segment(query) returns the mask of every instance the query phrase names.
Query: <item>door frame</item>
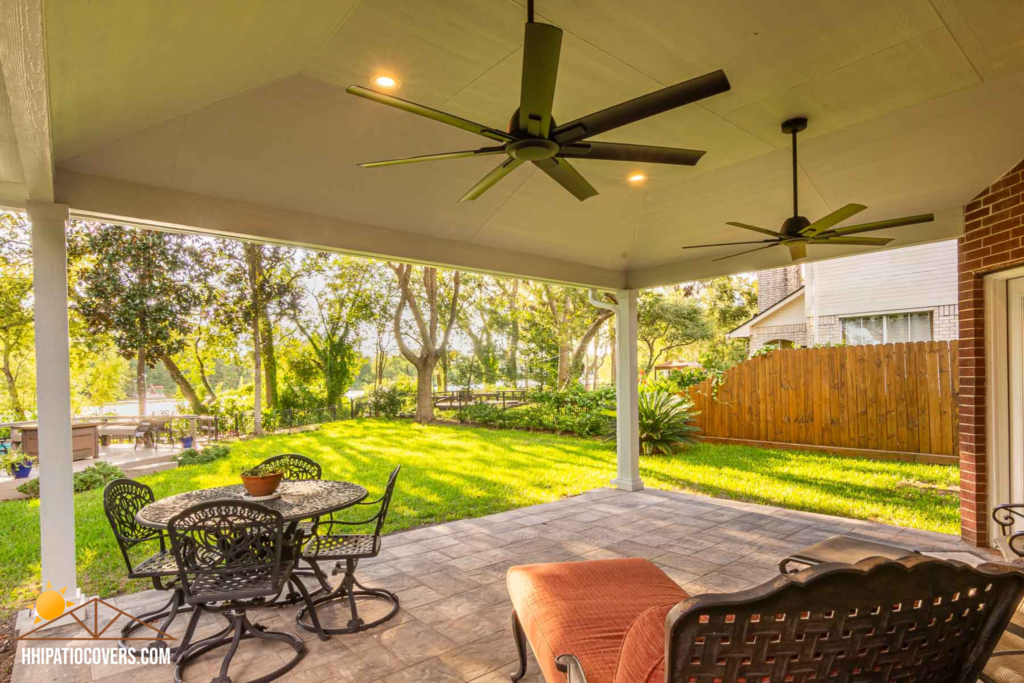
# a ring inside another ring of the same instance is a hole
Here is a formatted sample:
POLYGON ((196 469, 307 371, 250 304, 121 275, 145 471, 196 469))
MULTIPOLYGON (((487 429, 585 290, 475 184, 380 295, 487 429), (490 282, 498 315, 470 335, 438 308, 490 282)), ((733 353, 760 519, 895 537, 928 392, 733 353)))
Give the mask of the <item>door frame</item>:
MULTIPOLYGON (((1009 340, 1008 323, 1008 281, 1024 277, 1024 267, 1018 267, 986 275, 984 279, 984 311, 986 371, 986 459, 988 466, 988 502, 985 514, 989 516, 994 506, 1009 499, 1010 485, 1007 469, 1008 465, 1000 456, 1009 452, 1011 435, 1010 412, 1010 390, 1008 372, 1009 340)), ((993 541, 999 534, 996 525, 990 524, 989 540, 993 541)))

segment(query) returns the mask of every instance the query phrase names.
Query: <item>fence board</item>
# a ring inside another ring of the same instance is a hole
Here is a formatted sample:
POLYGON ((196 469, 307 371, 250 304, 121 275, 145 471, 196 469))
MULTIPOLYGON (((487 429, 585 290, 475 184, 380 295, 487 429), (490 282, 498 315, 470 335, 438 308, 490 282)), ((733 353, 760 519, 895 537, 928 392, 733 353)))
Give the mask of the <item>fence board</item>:
POLYGON ((709 379, 686 390, 700 414, 695 421, 708 438, 803 445, 856 451, 956 457, 958 450, 958 371, 957 342, 917 342, 891 345, 778 350, 749 360, 731 369, 717 381, 709 379))

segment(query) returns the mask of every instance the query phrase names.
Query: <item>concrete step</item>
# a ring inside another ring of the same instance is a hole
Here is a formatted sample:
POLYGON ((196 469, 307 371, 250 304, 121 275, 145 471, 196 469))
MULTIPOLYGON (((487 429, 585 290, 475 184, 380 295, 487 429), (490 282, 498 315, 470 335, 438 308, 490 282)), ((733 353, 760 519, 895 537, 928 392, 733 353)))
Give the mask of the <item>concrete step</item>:
POLYGON ((134 479, 146 475, 152 474, 177 468, 177 463, 173 461, 169 462, 165 462, 152 464, 140 467, 130 468, 121 468, 127 478, 134 479))

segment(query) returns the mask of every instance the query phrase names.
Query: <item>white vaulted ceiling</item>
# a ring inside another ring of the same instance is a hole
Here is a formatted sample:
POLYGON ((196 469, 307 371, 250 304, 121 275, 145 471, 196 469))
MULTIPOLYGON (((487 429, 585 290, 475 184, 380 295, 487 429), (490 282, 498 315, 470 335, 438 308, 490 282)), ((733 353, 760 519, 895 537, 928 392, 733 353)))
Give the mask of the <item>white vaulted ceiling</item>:
MULTIPOLYGON (((344 88, 384 73, 400 78, 399 96, 503 130, 518 102, 525 3, 502 0, 308 0, 302 2, 110 0, 104 3, 46 2, 46 52, 57 199, 96 213, 127 216, 145 211, 144 195, 222 200, 238 207, 322 220, 300 237, 282 233, 281 239, 386 256, 416 258, 402 247, 441 237, 451 258, 431 254, 425 261, 598 285, 649 285, 784 264, 785 249, 714 263, 737 248, 682 251, 684 245, 752 239, 749 233, 724 225, 731 219, 777 229, 791 211, 788 139, 778 129, 783 118, 808 116, 811 128, 801 137, 801 212, 812 220, 851 201, 869 205, 856 222, 927 212, 937 213, 936 223, 889 231, 894 246, 956 236, 962 228, 959 207, 1024 156, 1024 3, 1007 0, 833 0, 799 1, 537 0, 538 18, 565 30, 553 116, 562 122, 721 67, 729 75, 732 91, 602 135, 599 139, 708 150, 694 168, 572 161, 601 194, 579 203, 543 174, 525 164, 475 202, 457 203, 460 196, 500 160, 496 156, 375 169, 359 169, 358 162, 484 146, 482 138, 345 94, 344 88), (625 175, 640 168, 650 176, 640 188, 628 185, 625 175), (320 239, 336 222, 351 231, 320 239)), ((18 199, 20 172, 0 99, 0 197, 18 199)), ((141 219, 214 229, 170 211, 141 219)), ((811 247, 811 259, 858 253, 860 247, 811 247)))

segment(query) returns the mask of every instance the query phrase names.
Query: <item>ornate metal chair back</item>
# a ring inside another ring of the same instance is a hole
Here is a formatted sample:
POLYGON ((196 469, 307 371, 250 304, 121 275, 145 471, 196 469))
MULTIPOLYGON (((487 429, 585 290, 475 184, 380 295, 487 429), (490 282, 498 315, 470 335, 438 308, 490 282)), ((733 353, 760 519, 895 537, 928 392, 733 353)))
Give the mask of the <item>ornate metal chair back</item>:
POLYGON ((217 500, 194 505, 169 520, 168 531, 187 602, 237 601, 277 595, 283 582, 283 560, 292 560, 292 551, 284 552, 284 522, 280 513, 256 502, 217 500))
POLYGON ((376 520, 374 536, 379 537, 381 534, 386 520, 397 479, 402 465, 398 465, 392 472, 389 477, 385 492, 381 499, 381 506, 376 516, 376 520))
POLYGON ((1002 534, 996 540, 997 547, 1008 562, 1018 562, 1024 564, 1024 503, 998 505, 993 509, 992 518, 1000 526, 1002 534))
POLYGON ((974 683, 1024 595, 1024 572, 1007 566, 988 564, 977 567, 916 555, 896 561, 871 558, 854 565, 823 564, 763 586, 727 595, 704 595, 679 603, 668 616, 666 667, 669 683, 814 680, 913 680, 932 683, 974 683))
POLYGON ((134 573, 134 566, 131 556, 131 550, 140 544, 158 540, 161 550, 165 550, 163 536, 160 531, 140 525, 136 520, 136 514, 145 506, 155 501, 155 497, 151 488, 144 484, 131 480, 122 478, 110 482, 104 487, 103 500, 104 511, 113 532, 130 574, 134 573))
POLYGON ((281 454, 264 460, 260 465, 273 465, 280 468, 284 473, 284 479, 295 481, 318 480, 322 478, 322 468, 318 463, 307 457, 297 454, 281 454))

